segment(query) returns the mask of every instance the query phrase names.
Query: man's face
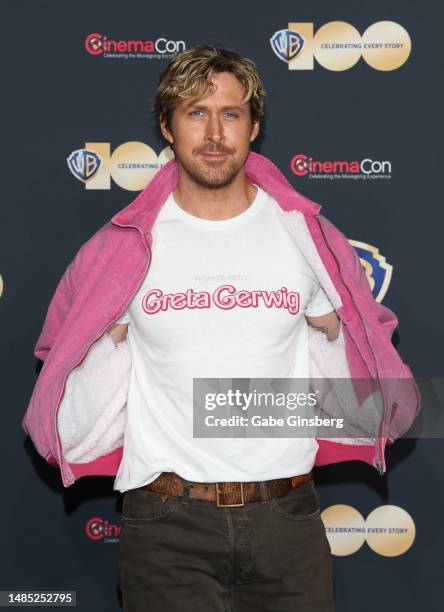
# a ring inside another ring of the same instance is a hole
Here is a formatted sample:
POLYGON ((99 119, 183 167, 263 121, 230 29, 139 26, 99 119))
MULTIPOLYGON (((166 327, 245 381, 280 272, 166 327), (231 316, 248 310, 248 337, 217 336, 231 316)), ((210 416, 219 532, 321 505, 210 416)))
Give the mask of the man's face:
POLYGON ((171 122, 171 133, 166 127, 165 123, 161 122, 162 133, 169 142, 174 144, 175 155, 178 162, 189 176, 198 184, 209 189, 215 189, 227 186, 234 180, 244 163, 249 151, 250 142, 254 140, 259 130, 258 122, 251 124, 249 102, 241 104, 244 93, 244 87, 233 74, 226 72, 214 73, 211 80, 217 87, 214 93, 202 98, 182 101, 174 110, 171 122))

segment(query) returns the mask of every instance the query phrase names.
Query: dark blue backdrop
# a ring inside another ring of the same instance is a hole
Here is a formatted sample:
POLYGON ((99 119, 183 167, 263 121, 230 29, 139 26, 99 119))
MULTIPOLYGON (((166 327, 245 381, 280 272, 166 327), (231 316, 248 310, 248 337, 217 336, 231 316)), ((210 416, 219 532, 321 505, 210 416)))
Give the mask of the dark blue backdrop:
MULTIPOLYGON (((121 499, 112 489, 112 478, 87 478, 64 490, 58 471, 43 462, 20 426, 38 375, 38 363, 32 352, 57 282, 82 243, 138 194, 111 183, 110 189, 87 189, 68 169, 66 157, 87 143, 111 143, 111 150, 128 141, 142 141, 159 153, 164 145, 150 113, 150 97, 168 58, 127 58, 88 54, 84 39, 93 32, 124 42, 130 39, 184 41, 186 47, 203 42, 222 43, 252 58, 260 69, 267 92, 265 128, 255 149, 274 161, 298 190, 323 206, 323 212, 351 239, 375 246, 393 268, 391 281, 382 301, 400 317, 394 340, 401 355, 417 376, 441 377, 444 328, 439 314, 443 298, 440 249, 444 215, 442 206, 440 161, 442 99, 441 6, 430 2, 401 1, 360 3, 350 1, 303 3, 276 0, 266 4, 228 0, 220 4, 196 1, 156 3, 129 0, 125 2, 48 2, 27 0, 3 6, 3 119, 2 163, 4 196, 1 209, 2 347, 3 396, 2 493, 1 515, 3 528, 0 589, 77 590, 78 610, 120 610, 115 572, 116 534, 120 521, 121 499), (313 70, 292 70, 272 52, 269 38, 290 23, 313 23, 315 31, 324 24, 338 20, 350 23, 361 33, 373 23, 388 19, 404 27, 413 43, 410 57, 398 70, 377 71, 362 60, 346 71, 331 71, 314 62, 313 70), (343 177, 333 180, 294 175, 290 167, 292 156, 302 153, 319 160, 390 160, 390 178, 351 179, 343 177), (98 532, 87 527, 92 518, 103 527, 98 532)), ((323 509, 335 504, 350 504, 365 517, 380 505, 395 504, 410 514, 416 526, 416 539, 404 554, 386 558, 365 545, 354 554, 334 557, 337 612, 371 611, 392 609, 437 611, 442 609, 443 489, 442 468, 444 456, 441 440, 401 440, 387 450, 388 472, 383 478, 369 465, 352 461, 315 470, 323 509)))

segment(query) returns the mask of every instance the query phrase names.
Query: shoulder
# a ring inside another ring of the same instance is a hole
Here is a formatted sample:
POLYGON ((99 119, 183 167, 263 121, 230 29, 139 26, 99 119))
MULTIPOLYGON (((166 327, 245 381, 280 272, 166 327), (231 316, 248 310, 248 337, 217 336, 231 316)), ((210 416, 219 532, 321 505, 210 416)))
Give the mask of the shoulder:
POLYGON ((362 268, 358 255, 346 236, 333 222, 323 215, 319 213, 318 217, 322 232, 326 240, 327 244, 341 263, 343 268, 347 269, 351 273, 355 275, 361 276, 362 268))
POLYGON ((334 240, 343 241, 348 241, 344 233, 329 219, 323 214, 319 214, 318 217, 323 233, 330 238, 334 240))
POLYGON ((120 249, 123 243, 131 248, 132 243, 136 244, 139 239, 137 235, 139 231, 135 228, 128 227, 119 227, 108 220, 104 225, 99 228, 91 237, 80 246, 75 256, 68 266, 73 285, 77 286, 81 283, 84 273, 89 270, 92 266, 97 266, 99 262, 102 264, 111 259, 120 249))

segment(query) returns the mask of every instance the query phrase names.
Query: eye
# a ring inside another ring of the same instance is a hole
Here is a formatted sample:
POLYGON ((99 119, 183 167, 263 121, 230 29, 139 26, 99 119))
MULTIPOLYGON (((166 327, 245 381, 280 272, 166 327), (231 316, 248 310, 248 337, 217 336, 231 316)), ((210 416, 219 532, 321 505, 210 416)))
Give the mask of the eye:
POLYGON ((202 111, 198 110, 194 110, 189 113, 192 116, 197 116, 194 114, 198 113, 202 113, 202 111))

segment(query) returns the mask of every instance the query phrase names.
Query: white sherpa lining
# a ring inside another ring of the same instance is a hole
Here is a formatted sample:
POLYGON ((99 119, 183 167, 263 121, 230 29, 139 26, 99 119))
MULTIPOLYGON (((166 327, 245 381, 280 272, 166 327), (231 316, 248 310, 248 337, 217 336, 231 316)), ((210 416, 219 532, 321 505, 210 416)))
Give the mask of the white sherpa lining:
POLYGON ((278 214, 284 226, 285 226, 300 252, 317 277, 321 286, 335 309, 341 308, 342 304, 341 299, 320 257, 309 231, 304 215, 299 210, 283 211, 277 203, 275 205, 278 210, 278 214))
POLYGON ((72 370, 66 380, 65 390, 58 412, 58 426, 64 454, 69 463, 86 463, 123 445, 127 401, 132 362, 127 339, 115 344, 107 332, 91 346, 82 363, 72 370))

